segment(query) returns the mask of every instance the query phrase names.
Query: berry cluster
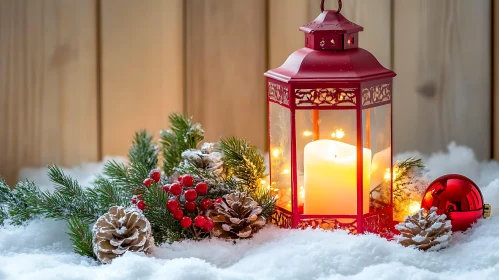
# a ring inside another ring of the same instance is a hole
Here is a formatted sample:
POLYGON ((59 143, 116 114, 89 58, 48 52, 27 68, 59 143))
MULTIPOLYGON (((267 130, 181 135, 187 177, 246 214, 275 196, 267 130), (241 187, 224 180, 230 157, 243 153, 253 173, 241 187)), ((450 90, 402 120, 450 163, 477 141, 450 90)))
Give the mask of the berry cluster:
POLYGON ((204 182, 199 182, 194 187, 194 180, 192 176, 188 175, 178 177, 178 182, 170 185, 163 186, 163 190, 170 194, 170 198, 167 203, 166 207, 171 212, 174 219, 180 221, 181 226, 186 229, 193 229, 195 234, 197 233, 195 227, 199 227, 202 231, 209 232, 213 229, 214 225, 213 221, 202 214, 213 207, 213 200, 207 197, 201 197, 206 195, 208 191, 208 185, 204 182), (196 216, 193 220, 190 216, 196 216))
POLYGON ((144 210, 145 208, 145 204, 141 195, 134 195, 132 198, 132 203, 136 205, 140 210, 144 210))

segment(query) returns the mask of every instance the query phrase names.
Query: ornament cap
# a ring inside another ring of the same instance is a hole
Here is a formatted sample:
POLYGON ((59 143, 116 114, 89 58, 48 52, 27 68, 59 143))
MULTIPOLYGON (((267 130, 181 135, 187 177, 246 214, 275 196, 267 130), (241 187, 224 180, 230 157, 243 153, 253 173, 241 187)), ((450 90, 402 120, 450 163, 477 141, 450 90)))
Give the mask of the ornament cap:
POLYGON ((358 48, 358 32, 363 31, 363 27, 352 22, 345 18, 343 15, 336 11, 330 10, 325 10, 315 20, 299 28, 299 29, 305 33, 305 46, 312 49, 319 50, 341 51, 345 50, 358 48))
POLYGON ((491 206, 488 204, 484 204, 483 209, 484 209, 483 213, 483 217, 485 218, 489 218, 491 215, 491 206))

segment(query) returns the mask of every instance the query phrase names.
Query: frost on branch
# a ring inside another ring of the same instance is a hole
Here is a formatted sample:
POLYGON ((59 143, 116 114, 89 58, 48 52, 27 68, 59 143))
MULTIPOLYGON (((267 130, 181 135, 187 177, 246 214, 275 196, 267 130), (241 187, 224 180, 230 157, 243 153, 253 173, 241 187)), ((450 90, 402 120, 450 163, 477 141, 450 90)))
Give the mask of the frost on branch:
POLYGON ((128 251, 149 253, 153 243, 151 235, 151 226, 149 222, 138 209, 126 209, 122 207, 114 206, 109 209, 109 211, 98 219, 93 228, 93 247, 95 255, 101 263, 110 263, 115 258, 122 255, 128 251))
POLYGON ((450 241, 452 232, 451 229, 451 221, 446 219, 446 214, 438 215, 436 207, 432 207, 426 214, 424 209, 420 209, 416 214, 405 218, 405 222, 396 225, 396 229, 400 231, 400 235, 396 236, 397 242, 406 247, 411 247, 426 251, 434 251, 439 250, 448 246, 450 241))

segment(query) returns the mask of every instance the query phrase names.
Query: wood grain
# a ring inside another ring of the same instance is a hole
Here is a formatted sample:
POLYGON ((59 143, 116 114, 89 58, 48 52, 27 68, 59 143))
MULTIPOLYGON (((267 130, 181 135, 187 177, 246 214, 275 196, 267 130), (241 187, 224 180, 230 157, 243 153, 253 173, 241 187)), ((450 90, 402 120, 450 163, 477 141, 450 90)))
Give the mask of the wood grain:
POLYGON ((225 0, 187 0, 186 7, 187 24, 186 28, 186 87, 187 113, 202 123, 206 133, 206 140, 215 141, 224 136, 235 136, 245 138, 263 150, 266 145, 266 94, 263 74, 266 70, 266 0, 243 1, 225 0))
POLYGON ((96 62, 96 1, 92 0, 75 1, 53 0, 34 1, 24 0, 0 0, 0 140, 0 173, 11 185, 16 181, 18 168, 26 166, 39 166, 49 164, 71 165, 86 161, 98 160, 96 62))
POLYGON ((183 85, 184 81, 183 64, 183 0, 150 0, 146 1, 124 0, 103 0, 101 5, 102 63, 102 145, 103 155, 125 155, 131 143, 133 133, 141 129, 145 129, 158 135, 158 131, 169 126, 168 115, 173 112, 183 112, 183 85))
POLYGON ((428 153, 443 149, 452 141, 472 148, 480 159, 489 158, 491 137, 490 124, 490 88, 491 84, 490 67, 490 0, 469 1, 465 0, 420 1, 398 0, 394 2, 394 27, 395 31, 394 52, 395 71, 398 75, 394 84, 394 135, 396 142, 395 151, 416 150, 428 153))
POLYGON ((493 72, 493 77, 492 81, 493 85, 493 93, 492 91, 493 99, 493 112, 492 110, 493 118, 492 122, 493 126, 493 159, 499 160, 499 3, 495 2, 492 2, 493 8, 493 15, 492 19, 493 23, 493 72))

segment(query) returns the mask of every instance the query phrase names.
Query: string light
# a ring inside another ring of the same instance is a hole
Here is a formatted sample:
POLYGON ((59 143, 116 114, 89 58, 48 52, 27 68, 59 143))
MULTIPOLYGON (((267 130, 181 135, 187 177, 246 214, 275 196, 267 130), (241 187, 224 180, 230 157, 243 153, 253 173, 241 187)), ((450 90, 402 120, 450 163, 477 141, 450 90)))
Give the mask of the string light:
POLYGON ((344 137, 345 135, 345 131, 344 133, 343 129, 336 129, 331 135, 332 138, 335 138, 340 139, 344 137))
POLYGON ((290 173, 289 169, 285 169, 280 173, 283 174, 289 174, 290 173))
POLYGON ((276 149, 273 149, 272 153, 273 157, 278 158, 280 154, 280 150, 278 148, 274 148, 276 149))
POLYGON ((314 134, 310 131, 307 130, 303 132, 303 136, 304 136, 308 137, 313 135, 314 134))
POLYGON ((415 201, 413 201, 409 206, 409 215, 412 215, 418 212, 421 208, 421 206, 419 202, 415 201))

